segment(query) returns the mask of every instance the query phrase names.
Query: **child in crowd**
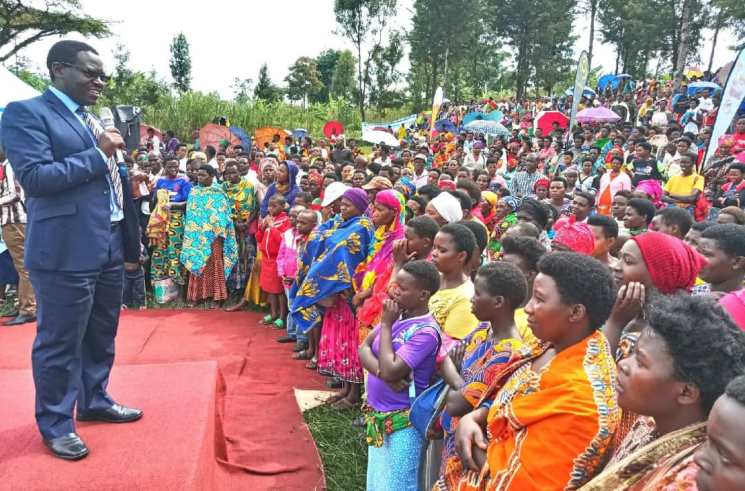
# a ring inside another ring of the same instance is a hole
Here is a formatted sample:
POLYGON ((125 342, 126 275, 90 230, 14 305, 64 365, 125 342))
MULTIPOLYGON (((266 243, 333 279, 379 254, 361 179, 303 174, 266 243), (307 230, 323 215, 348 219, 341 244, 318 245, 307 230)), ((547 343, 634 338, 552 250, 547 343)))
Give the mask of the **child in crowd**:
POLYGON ((284 294, 284 286, 278 272, 277 259, 283 235, 291 226, 286 210, 286 199, 280 194, 276 194, 269 199, 268 208, 268 215, 262 220, 256 235, 262 259, 259 282, 261 288, 267 295, 270 308, 270 313, 263 318, 262 323, 266 325, 272 324, 279 329, 284 328, 284 323, 287 316, 287 299, 284 294))
POLYGON ((359 349, 361 363, 369 373, 367 388, 368 407, 365 411, 368 446, 367 490, 417 490, 418 468, 423 438, 409 422, 408 416, 412 397, 420 393, 428 386, 435 369, 435 358, 441 341, 438 324, 429 312, 428 304, 431 296, 439 289, 440 279, 437 269, 427 261, 417 260, 405 264, 396 276, 390 299, 385 301, 381 322, 367 337, 359 349))
POLYGON ((652 221, 656 211, 654 206, 650 201, 638 198, 633 198, 628 201, 626 209, 626 213, 624 217, 624 226, 627 230, 628 236, 633 237, 641 234, 647 231, 649 225, 652 221))

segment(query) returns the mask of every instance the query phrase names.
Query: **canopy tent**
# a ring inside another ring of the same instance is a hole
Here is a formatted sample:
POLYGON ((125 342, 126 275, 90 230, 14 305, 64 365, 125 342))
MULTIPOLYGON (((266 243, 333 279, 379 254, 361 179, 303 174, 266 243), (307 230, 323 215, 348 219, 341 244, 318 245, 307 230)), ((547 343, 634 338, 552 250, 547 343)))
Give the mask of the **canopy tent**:
POLYGON ((0 133, 2 130, 2 115, 4 110, 8 103, 15 101, 27 99, 35 97, 39 95, 38 91, 17 77, 6 68, 0 64, 0 133))

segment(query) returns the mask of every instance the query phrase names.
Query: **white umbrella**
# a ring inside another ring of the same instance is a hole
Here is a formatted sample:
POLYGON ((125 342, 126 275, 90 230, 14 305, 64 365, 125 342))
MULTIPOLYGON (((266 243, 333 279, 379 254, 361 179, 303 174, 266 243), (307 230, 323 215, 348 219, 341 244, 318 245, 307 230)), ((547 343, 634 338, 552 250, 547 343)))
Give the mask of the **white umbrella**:
POLYGON ((392 147, 398 147, 400 143, 397 138, 393 135, 385 131, 379 130, 365 130, 362 134, 362 140, 375 144, 382 143, 392 147))
POLYGON ((509 130, 499 122, 491 120, 474 120, 465 125, 464 128, 476 132, 483 133, 488 135, 503 136, 511 135, 511 131, 509 130))

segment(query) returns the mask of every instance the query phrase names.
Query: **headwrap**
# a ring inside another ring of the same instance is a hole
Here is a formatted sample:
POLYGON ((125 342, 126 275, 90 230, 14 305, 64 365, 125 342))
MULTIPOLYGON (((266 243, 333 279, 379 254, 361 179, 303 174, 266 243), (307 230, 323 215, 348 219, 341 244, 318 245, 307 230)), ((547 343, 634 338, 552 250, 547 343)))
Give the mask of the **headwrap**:
POLYGON ((456 183, 453 181, 449 179, 440 179, 438 182, 438 187, 440 190, 451 191, 455 191, 456 189, 456 183))
POLYGON ((206 163, 207 162, 207 158, 205 153, 198 151, 194 151, 196 152, 192 152, 191 157, 192 159, 196 159, 198 158, 202 160, 206 163))
POLYGON ((408 177, 404 176, 399 179, 397 183, 403 185, 406 190, 406 197, 410 197, 416 193, 416 185, 408 177))
POLYGON ((484 143, 480 141, 476 141, 473 145, 472 149, 478 149, 480 150, 484 148, 484 143))
POLYGON ((550 186, 550 182, 549 179, 545 178, 539 178, 535 183, 533 187, 533 191, 536 192, 536 191, 539 186, 544 186, 547 190, 550 186))
POLYGON ((391 181, 387 178, 380 176, 375 176, 366 184, 362 188, 366 190, 382 190, 391 189, 392 185, 391 181))
POLYGON ((586 223, 576 222, 575 216, 561 219, 554 226, 555 235, 552 243, 563 244, 573 251, 580 254, 589 255, 593 253, 595 245, 594 242, 594 233, 586 223))
POLYGON ((658 180, 650 179, 648 180, 640 181, 637 185, 635 189, 637 191, 641 191, 647 194, 654 205, 658 208, 662 206, 662 202, 661 199, 663 194, 663 190, 658 180))
POLYGON ((392 264, 393 242, 404 237, 405 228, 404 224, 405 214, 405 199, 402 194, 395 190, 382 190, 376 196, 375 201, 394 211, 395 215, 390 225, 378 227, 375 233, 375 240, 372 245, 372 249, 368 257, 367 272, 364 277, 362 286, 363 290, 370 288, 378 278, 382 276, 386 269, 390 268, 392 264))
POLYGON ((473 214, 475 216, 485 225, 490 229, 490 225, 489 225, 496 215, 496 207, 498 200, 498 196, 494 193, 490 191, 481 191, 481 197, 490 204, 491 207, 488 214, 484 216, 480 206, 478 205, 474 207, 473 214))
POLYGON ((364 190, 357 188, 350 188, 345 191, 342 197, 348 199, 355 207, 361 213, 365 212, 369 204, 369 199, 367 194, 364 190))
POLYGON ((266 192, 260 208, 260 216, 265 217, 268 213, 268 204, 271 197, 278 192, 284 196, 287 203, 288 207, 293 207, 295 198, 299 190, 297 183, 297 176, 299 172, 299 167, 292 161, 288 160, 283 162, 288 168, 288 183, 283 186, 276 181, 269 185, 266 192))
POLYGON ((511 196, 506 196, 500 199, 502 200, 510 207, 513 213, 517 211, 520 205, 520 201, 516 197, 509 195, 511 196))
POLYGON ((499 199, 498 195, 496 193, 489 191, 482 191, 481 194, 482 198, 484 198, 492 207, 496 207, 497 204, 499 199))
POLYGON ((690 290, 694 284, 697 276, 701 268, 706 265, 706 260, 688 245, 679 239, 670 235, 654 231, 650 231, 631 238, 638 245, 654 286, 663 294, 671 294, 679 290, 690 290))
POLYGON ((447 192, 443 192, 434 197, 430 202, 443 219, 444 219, 449 223, 454 223, 460 221, 463 217, 463 211, 459 200, 451 194, 447 192))
POLYGON ((727 294, 719 300, 720 305, 724 308, 736 324, 743 330, 745 330, 745 289, 741 289, 727 294))
POLYGON ((735 145, 735 139, 733 134, 725 134, 720 137, 718 141, 718 145, 721 146, 725 145, 731 147, 735 145))

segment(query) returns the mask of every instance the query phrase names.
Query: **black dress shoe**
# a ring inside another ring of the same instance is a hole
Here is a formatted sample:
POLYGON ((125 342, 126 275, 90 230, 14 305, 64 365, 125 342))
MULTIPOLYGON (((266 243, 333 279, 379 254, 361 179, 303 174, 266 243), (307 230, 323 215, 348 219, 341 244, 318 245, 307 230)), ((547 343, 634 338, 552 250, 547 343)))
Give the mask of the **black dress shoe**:
POLYGON ((293 337, 285 335, 278 338, 275 340, 279 343, 291 343, 296 341, 293 337))
POLYGON ((77 412, 77 421, 99 421, 113 423, 123 423, 132 422, 140 419, 144 415, 142 410, 125 407, 117 404, 116 404, 105 410, 94 411, 86 413, 77 412))
POLYGON ((32 322, 36 321, 36 317, 31 315, 25 315, 21 314, 10 320, 3 323, 3 325, 10 326, 14 326, 32 322))
POLYGON ((85 444, 76 433, 70 433, 66 435, 52 439, 45 439, 44 441, 45 445, 49 448, 53 455, 59 458, 67 460, 79 460, 88 455, 89 450, 85 444))

